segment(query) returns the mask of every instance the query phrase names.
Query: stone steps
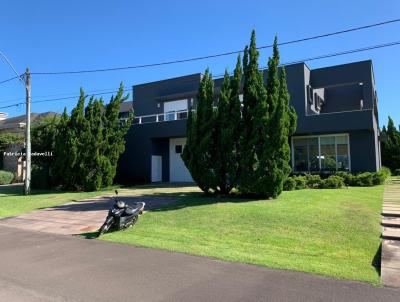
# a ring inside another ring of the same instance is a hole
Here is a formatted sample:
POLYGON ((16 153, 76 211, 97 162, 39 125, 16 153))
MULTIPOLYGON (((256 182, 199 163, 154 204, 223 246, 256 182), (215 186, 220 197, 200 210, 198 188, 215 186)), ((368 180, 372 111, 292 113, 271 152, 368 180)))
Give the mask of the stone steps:
POLYGON ((391 179, 385 186, 383 197, 382 218, 382 236, 381 234, 382 242, 381 267, 381 279, 384 285, 389 286, 400 287, 400 180, 391 179))
POLYGON ((382 236, 383 239, 398 240, 400 240, 400 228, 397 226, 393 226, 395 227, 383 227, 382 236))
POLYGON ((386 216, 382 218, 382 226, 387 227, 395 227, 400 228, 400 217, 399 217, 386 216))

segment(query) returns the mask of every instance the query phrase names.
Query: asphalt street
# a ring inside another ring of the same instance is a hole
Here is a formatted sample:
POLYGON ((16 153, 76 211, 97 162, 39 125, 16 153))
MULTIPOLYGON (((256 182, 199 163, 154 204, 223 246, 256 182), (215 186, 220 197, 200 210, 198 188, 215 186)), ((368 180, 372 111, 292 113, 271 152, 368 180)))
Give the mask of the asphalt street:
POLYGON ((0 226, 0 301, 16 302, 79 301, 186 301, 325 301, 350 301, 354 302, 381 301, 400 302, 400 290, 389 288, 379 288, 363 283, 331 279, 305 273, 269 269, 252 265, 225 262, 205 257, 200 257, 154 249, 140 248, 131 246, 54 234, 49 234, 0 226))

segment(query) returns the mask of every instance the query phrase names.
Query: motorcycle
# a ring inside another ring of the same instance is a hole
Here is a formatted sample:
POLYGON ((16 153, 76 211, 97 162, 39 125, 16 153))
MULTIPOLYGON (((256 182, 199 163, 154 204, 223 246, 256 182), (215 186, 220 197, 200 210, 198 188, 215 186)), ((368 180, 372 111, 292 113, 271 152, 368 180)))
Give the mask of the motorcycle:
MULTIPOLYGON (((128 205, 123 201, 115 197, 115 201, 109 210, 105 221, 98 231, 98 237, 111 230, 122 230, 131 227, 137 223, 139 217, 143 212, 145 204, 144 202, 140 202, 136 203, 132 206, 128 205)), ((119 191, 115 190, 116 195, 118 196, 118 192, 119 191)))

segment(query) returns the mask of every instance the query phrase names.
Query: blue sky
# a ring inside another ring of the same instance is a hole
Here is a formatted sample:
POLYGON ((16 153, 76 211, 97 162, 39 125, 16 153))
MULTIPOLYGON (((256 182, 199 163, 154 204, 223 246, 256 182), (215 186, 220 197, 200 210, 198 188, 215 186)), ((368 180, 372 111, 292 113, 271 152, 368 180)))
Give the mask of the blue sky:
MULTIPOLYGON (((6 54, 21 74, 27 66, 34 72, 91 69, 153 63, 242 49, 248 41, 252 28, 256 29, 258 46, 271 44, 275 34, 284 41, 375 23, 400 17, 400 4, 399 0, 375 1, 236 1, 121 1, 81 1, 7 1, 2 3, 0 13, 0 49, 6 54)), ((122 80, 126 86, 140 83, 204 71, 208 66, 214 74, 221 74, 225 68, 232 70, 235 63, 235 55, 226 57, 152 68, 91 74, 60 76, 32 76, 32 101, 69 96, 79 94, 79 86, 87 91, 101 91, 117 88, 122 80)), ((379 103, 380 124, 386 123, 388 114, 392 116, 396 123, 400 123, 399 94, 400 46, 315 61, 307 63, 311 68, 315 68, 367 59, 373 60, 379 103)), ((288 62, 318 55, 400 40, 400 22, 394 24, 317 40, 281 47, 281 62, 288 62)), ((8 105, 19 102, 24 98, 24 88, 16 80, 0 85, 0 106, 8 105)), ((55 111, 61 112, 66 105, 69 111, 76 103, 76 99, 33 104, 32 112, 55 111)), ((11 69, 0 60, 0 81, 14 76, 11 69)), ((11 116, 24 114, 24 107, 1 109, 11 116)), ((261 51, 260 65, 266 64, 270 49, 261 51)))

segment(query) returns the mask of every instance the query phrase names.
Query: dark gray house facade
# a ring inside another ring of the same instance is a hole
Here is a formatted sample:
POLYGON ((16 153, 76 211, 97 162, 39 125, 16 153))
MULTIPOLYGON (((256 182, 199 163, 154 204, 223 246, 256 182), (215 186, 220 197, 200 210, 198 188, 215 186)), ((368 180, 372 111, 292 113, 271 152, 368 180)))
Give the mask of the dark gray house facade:
MULTIPOLYGON (((291 162, 294 173, 348 171, 354 172, 375 171, 381 168, 377 100, 372 63, 370 60, 310 70, 304 62, 286 66, 288 88, 291 96, 291 104, 296 110, 298 117, 297 131, 291 139, 292 158, 291 162)), ((121 118, 125 118, 132 106, 135 112, 135 120, 126 137, 126 149, 120 160, 117 175, 118 181, 126 183, 149 182, 190 182, 192 179, 180 156, 186 141, 186 120, 190 109, 196 107, 196 97, 201 77, 201 73, 133 86, 133 102, 123 103, 121 107, 121 118)), ((216 91, 221 84, 221 79, 216 79, 215 83, 216 91)))

